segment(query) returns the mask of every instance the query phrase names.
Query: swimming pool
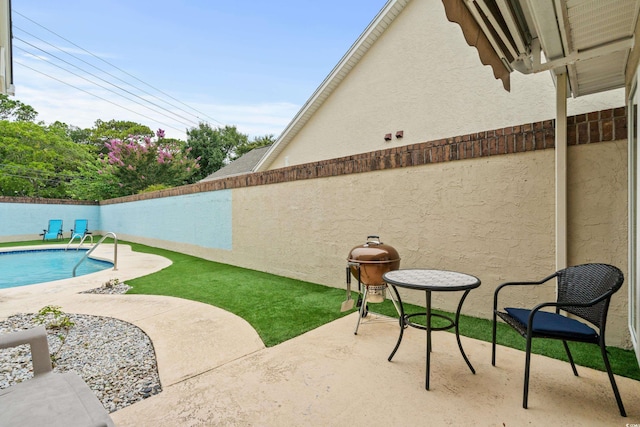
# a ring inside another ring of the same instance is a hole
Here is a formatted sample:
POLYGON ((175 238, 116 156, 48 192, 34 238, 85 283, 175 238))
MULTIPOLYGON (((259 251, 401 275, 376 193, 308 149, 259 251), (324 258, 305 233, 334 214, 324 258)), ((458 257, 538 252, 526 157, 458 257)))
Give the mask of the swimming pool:
MULTIPOLYGON (((79 260, 85 255, 87 250, 80 250, 47 249, 43 250, 17 250, 4 252, 0 251, 0 289, 9 288, 52 281, 62 279, 71 278, 73 269, 79 260)), ((113 267, 111 262, 88 258, 76 269, 76 276, 89 274, 113 267)))

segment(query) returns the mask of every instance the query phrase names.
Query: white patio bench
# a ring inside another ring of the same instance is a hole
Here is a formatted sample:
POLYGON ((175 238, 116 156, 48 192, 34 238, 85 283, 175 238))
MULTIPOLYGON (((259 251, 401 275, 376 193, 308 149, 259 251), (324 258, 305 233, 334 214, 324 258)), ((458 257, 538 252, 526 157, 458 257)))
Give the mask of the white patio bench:
POLYGON ((62 427, 81 426, 114 426, 113 421, 94 393, 78 375, 72 372, 60 373, 53 373, 49 352, 46 331, 43 325, 36 328, 0 335, 0 348, 13 347, 24 344, 29 344, 31 348, 34 377, 21 383, 0 390, 0 426, 58 426, 62 427))

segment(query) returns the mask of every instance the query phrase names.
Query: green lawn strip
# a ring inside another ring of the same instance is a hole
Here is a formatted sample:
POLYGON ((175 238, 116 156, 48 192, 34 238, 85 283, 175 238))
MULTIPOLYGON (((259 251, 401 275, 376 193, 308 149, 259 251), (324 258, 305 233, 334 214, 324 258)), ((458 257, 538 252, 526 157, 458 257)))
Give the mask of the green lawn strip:
POLYGON ((171 259, 173 264, 162 271, 126 282, 134 288, 128 293, 166 295, 189 299, 213 305, 231 312, 243 318, 253 326, 267 346, 272 346, 316 328, 331 321, 348 314, 339 312, 341 299, 344 299, 345 291, 338 289, 214 262, 183 254, 128 243, 139 252, 151 252, 171 259))
POLYGON ((0 247, 8 247, 31 246, 38 245, 59 244, 63 244, 69 241, 57 240, 50 240, 46 241, 38 240, 32 240, 34 241, 12 242, 4 242, 0 243, 0 247))
MULTIPOLYGON (((201 302, 216 306, 240 316, 253 326, 267 346, 273 346, 353 312, 340 312, 340 304, 345 298, 345 290, 292 279, 206 260, 172 251, 129 242, 120 242, 130 245, 134 251, 156 254, 172 260, 172 265, 156 273, 126 281, 133 288, 129 293, 173 296, 201 302)), ((618 375, 640 380, 640 371, 634 352, 613 347, 608 347, 612 369, 618 375)), ((600 370, 605 370, 598 346, 579 343, 569 343, 576 364, 600 370)), ((483 341, 491 342, 491 320, 461 315, 460 334, 483 341)), ((532 352, 557 359, 568 361, 560 340, 535 339, 533 345, 532 352)), ((501 322, 498 326, 498 344, 525 351, 525 341, 519 334, 501 322)), ((383 303, 369 305, 370 311, 398 318, 392 303, 388 300, 383 303)), ((0 243, 0 247, 34 245, 45 245, 64 241, 36 241, 0 243)), ((424 307, 404 303, 407 313, 424 311, 424 307)), ((499 366, 501 354, 498 348, 497 361, 499 366)), ((433 311, 452 317, 452 313, 433 311)))

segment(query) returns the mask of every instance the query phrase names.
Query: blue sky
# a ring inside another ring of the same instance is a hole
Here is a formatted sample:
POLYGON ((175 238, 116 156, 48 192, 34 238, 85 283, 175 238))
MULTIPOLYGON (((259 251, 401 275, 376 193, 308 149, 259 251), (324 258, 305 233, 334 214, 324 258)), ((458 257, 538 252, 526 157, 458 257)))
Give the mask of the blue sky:
POLYGON ((184 130, 195 125, 200 118, 216 126, 223 124, 236 125, 241 132, 254 136, 280 133, 385 4, 387 0, 329 0, 304 2, 289 0, 184 1, 114 0, 103 2, 68 0, 57 2, 44 2, 40 0, 13 0, 14 52, 14 80, 17 99, 34 107, 39 113, 38 119, 50 123, 57 120, 80 127, 91 127, 96 119, 132 120, 147 125, 153 129, 164 128, 170 137, 186 138, 184 130), (112 102, 99 99, 85 92, 91 93, 112 102), (128 100, 112 92, 124 94, 128 100), (127 73, 113 68, 106 61, 127 73), (58 67, 70 69, 75 75, 58 67))

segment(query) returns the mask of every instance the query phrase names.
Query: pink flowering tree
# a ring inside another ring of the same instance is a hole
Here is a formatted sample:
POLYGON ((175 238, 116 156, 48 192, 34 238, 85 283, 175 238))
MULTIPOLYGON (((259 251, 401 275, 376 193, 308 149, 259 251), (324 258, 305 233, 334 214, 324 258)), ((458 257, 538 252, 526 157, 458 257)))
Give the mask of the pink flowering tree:
POLYGON ((100 161, 102 168, 97 172, 105 177, 111 184, 111 197, 135 194, 153 189, 168 188, 188 183, 189 177, 199 168, 198 159, 192 159, 188 157, 188 149, 184 149, 184 142, 174 139, 165 138, 164 130, 158 129, 155 138, 136 136, 130 136, 124 140, 113 139, 106 143, 107 153, 101 157, 100 161))

